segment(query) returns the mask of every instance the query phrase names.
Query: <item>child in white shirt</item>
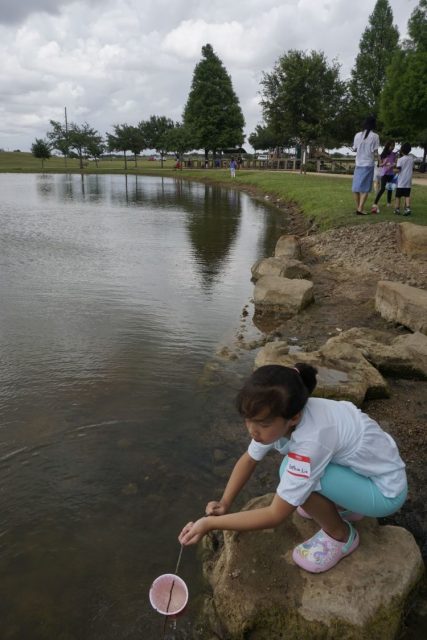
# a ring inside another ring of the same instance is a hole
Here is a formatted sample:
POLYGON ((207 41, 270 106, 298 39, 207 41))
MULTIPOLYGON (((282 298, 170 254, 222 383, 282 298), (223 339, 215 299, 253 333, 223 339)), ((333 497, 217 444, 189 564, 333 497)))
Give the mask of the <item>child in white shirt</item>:
POLYGON ((400 149, 401 156, 397 162, 397 182, 395 206, 394 214, 400 215, 400 206, 401 198, 404 197, 405 201, 405 207, 403 213, 404 217, 411 215, 410 201, 410 197, 414 162, 415 158, 410 152, 411 150, 411 146, 409 142, 405 142, 400 149))
POLYGON ((351 522, 364 516, 383 517, 396 512, 406 500, 407 483, 404 463, 401 459, 395 442, 377 423, 349 402, 309 397, 316 385, 316 368, 303 363, 298 363, 293 367, 269 365, 258 368, 247 381, 237 396, 237 406, 252 439, 248 449, 236 463, 220 501, 209 502, 206 507, 207 516, 185 525, 178 539, 184 545, 197 543, 208 531, 215 529, 243 531, 272 528, 278 525, 296 509, 301 516, 313 518, 321 528, 314 536, 294 549, 293 558, 296 564, 308 571, 317 573, 328 570, 359 546, 359 536, 351 522), (258 463, 269 451, 275 449, 285 457, 280 470, 281 478, 271 505, 260 509, 228 513, 233 501, 252 474, 258 463))

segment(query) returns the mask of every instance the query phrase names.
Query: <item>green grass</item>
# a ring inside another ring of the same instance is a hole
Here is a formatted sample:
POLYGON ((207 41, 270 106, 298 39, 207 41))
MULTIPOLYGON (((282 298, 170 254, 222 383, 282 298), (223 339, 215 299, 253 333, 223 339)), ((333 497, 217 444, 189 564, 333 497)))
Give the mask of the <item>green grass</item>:
MULTIPOLYGON (((380 204, 381 213, 377 215, 356 216, 351 189, 351 179, 344 176, 331 177, 313 174, 302 175, 298 173, 240 169, 235 180, 231 179, 228 171, 223 169, 213 170, 198 169, 174 171, 174 160, 167 160, 162 171, 159 161, 138 160, 138 165, 136 169, 132 160, 128 160, 128 173, 162 175, 218 183, 233 186, 253 188, 264 194, 270 194, 284 201, 293 202, 310 219, 314 220, 320 229, 324 229, 352 224, 361 224, 374 223, 387 220, 406 220, 393 215, 393 208, 386 208, 386 193, 382 197, 380 204)), ((2 152, 0 156, 0 172, 41 172, 41 161, 36 159, 30 153, 2 152)), ((411 196, 413 215, 408 219, 417 224, 427 225, 427 178, 424 185, 413 185, 411 196)), ((86 165, 83 173, 124 173, 124 161, 120 160, 101 160, 98 167, 93 160, 86 165)), ((52 158, 45 162, 44 172, 79 172, 79 163, 75 159, 67 161, 67 169, 63 158, 52 158)), ((368 197, 368 211, 373 201, 373 194, 368 197)))

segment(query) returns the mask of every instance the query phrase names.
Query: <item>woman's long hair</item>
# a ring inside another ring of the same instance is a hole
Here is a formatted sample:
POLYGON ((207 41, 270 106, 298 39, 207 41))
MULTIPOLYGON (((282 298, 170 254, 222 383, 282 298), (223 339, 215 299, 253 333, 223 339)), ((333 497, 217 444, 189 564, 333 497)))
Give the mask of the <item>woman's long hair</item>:
POLYGON ((376 119, 374 115, 369 115, 364 122, 363 126, 363 130, 365 131, 364 139, 366 139, 370 132, 374 130, 376 126, 376 119))

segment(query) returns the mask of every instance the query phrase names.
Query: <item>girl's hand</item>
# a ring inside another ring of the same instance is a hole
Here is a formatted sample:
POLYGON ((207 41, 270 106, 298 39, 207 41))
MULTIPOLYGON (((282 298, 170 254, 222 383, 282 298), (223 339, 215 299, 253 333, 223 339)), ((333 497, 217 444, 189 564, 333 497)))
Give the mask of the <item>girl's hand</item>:
POLYGON ((205 511, 206 515, 212 515, 217 516, 226 514, 228 510, 225 504, 220 501, 210 501, 206 506, 205 511))
POLYGON ((209 527, 206 518, 201 518, 195 522, 190 522, 185 525, 178 538, 179 542, 185 546, 189 545, 194 544, 200 541, 203 536, 209 531, 209 527))

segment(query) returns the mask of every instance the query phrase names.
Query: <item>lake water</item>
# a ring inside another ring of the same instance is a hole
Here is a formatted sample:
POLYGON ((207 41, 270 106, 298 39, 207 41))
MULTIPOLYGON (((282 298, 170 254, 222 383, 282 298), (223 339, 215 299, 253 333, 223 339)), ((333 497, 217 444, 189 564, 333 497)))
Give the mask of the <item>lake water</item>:
MULTIPOLYGON (((150 607, 147 593, 153 577, 175 569, 179 548, 176 536, 185 522, 202 514, 206 501, 217 497, 225 479, 213 462, 214 425, 236 419, 230 403, 243 375, 248 373, 254 358, 249 352, 235 363, 224 363, 214 355, 221 345, 232 345, 243 324, 242 311, 253 293, 249 268, 256 259, 271 254, 284 222, 281 216, 237 191, 158 177, 0 174, 0 600, 0 639, 71 640, 150 639, 160 637, 163 621, 150 607)), ((194 548, 184 551, 180 572, 189 585, 191 605, 181 632, 191 623, 201 591, 200 567, 194 548)), ((225 467, 238 450, 220 448, 225 467)), ((244 330, 251 335, 251 307, 244 330)))

